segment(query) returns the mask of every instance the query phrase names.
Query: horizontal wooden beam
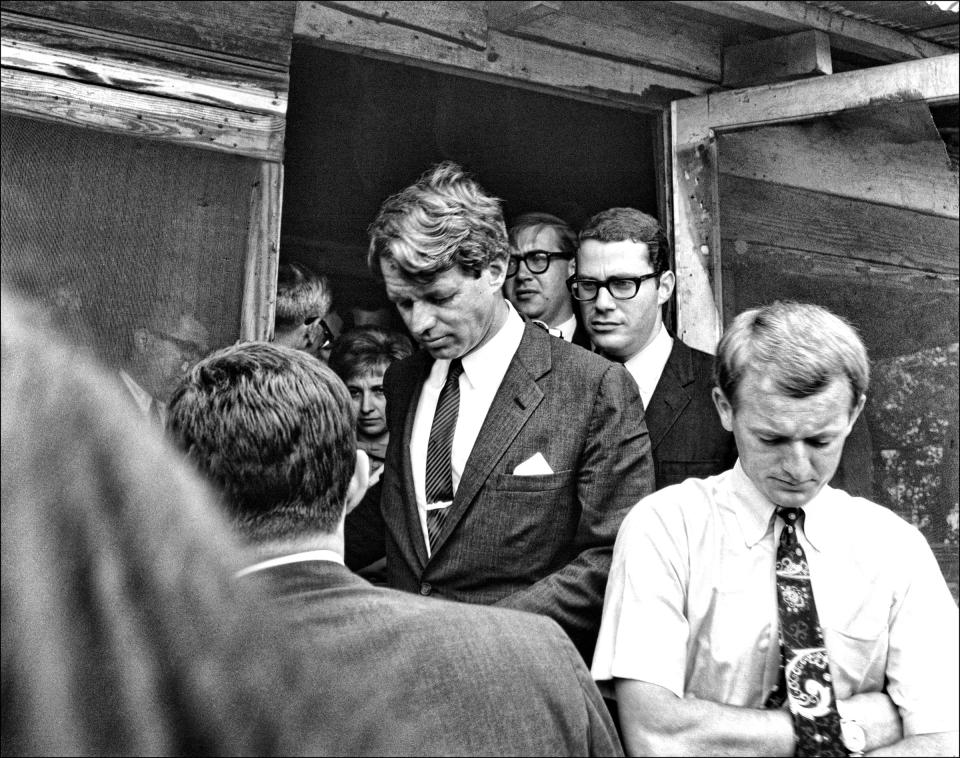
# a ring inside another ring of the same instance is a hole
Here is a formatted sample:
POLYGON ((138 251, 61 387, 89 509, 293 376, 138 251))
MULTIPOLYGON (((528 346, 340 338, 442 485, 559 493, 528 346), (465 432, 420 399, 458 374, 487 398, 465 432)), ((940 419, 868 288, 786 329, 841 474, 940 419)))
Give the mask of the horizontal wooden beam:
POLYGON ((311 3, 325 6, 353 17, 362 18, 423 33, 483 51, 487 45, 488 20, 486 4, 480 0, 461 0, 457 2, 434 2, 419 0, 363 0, 357 1, 338 0, 330 2, 311 3))
POLYGON ((558 0, 491 0, 486 3, 490 26, 500 31, 507 32, 524 26, 535 20, 558 12, 562 3, 558 0))
POLYGON ((904 102, 923 101, 932 103, 956 101, 960 95, 960 54, 955 54, 836 74, 826 77, 716 93, 699 98, 677 101, 673 106, 676 144, 696 144, 708 138, 711 131, 787 121, 813 118, 847 109, 867 106, 881 101, 904 102))
POLYGON ((725 0, 721 2, 710 0, 673 0, 674 3, 703 13, 744 22, 781 33, 789 33, 810 29, 822 31, 830 35, 832 47, 884 62, 893 62, 946 55, 953 52, 951 48, 879 25, 834 13, 804 2, 789 0, 725 0))
POLYGON ((960 227, 958 220, 918 213, 910 210, 766 182, 748 179, 720 173, 719 192, 723 216, 724 237, 732 237, 746 242, 780 246, 848 259, 953 276, 960 274, 957 243, 960 227))
POLYGON ((682 18, 661 13, 647 6, 636 9, 634 3, 602 2, 574 2, 566 0, 556 13, 542 15, 523 24, 512 23, 509 30, 490 24, 495 28, 528 39, 590 55, 605 57, 669 72, 691 76, 715 84, 721 81, 721 46, 719 36, 682 18))
POLYGON ((661 71, 618 60, 595 56, 516 37, 493 30, 489 31, 485 49, 481 50, 471 40, 453 41, 449 32, 428 33, 394 21, 392 17, 373 19, 352 12, 341 4, 330 5, 302 0, 298 4, 294 30, 296 39, 329 48, 377 57, 446 72, 479 78, 636 110, 663 110, 672 100, 705 93, 712 85, 704 80, 661 71))
POLYGON ((40 44, 4 37, 0 43, 0 61, 4 67, 54 76, 117 89, 256 113, 282 116, 286 113, 287 101, 286 91, 267 90, 242 80, 219 80, 112 57, 108 55, 52 49, 40 44))
POLYGON ((147 139, 155 139, 187 146, 274 161, 283 160, 284 116, 255 114, 148 94, 124 91, 5 67, 0 70, 0 111, 17 115, 147 139))
POLYGON ((770 39, 728 47, 723 50, 723 87, 733 88, 766 84, 816 75, 828 75, 833 73, 829 38, 824 32, 809 30, 770 39))

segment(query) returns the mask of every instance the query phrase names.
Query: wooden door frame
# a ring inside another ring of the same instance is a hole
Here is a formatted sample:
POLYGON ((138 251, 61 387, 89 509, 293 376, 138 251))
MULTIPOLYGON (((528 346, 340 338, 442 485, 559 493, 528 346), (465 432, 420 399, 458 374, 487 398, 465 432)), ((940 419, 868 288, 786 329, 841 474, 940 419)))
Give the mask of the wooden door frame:
POLYGON ((805 120, 882 102, 911 102, 944 103, 960 101, 960 53, 798 81, 734 90, 676 101, 671 104, 672 182, 678 337, 692 346, 713 353, 723 330, 720 215, 719 211, 717 135, 722 131, 778 123, 805 120))

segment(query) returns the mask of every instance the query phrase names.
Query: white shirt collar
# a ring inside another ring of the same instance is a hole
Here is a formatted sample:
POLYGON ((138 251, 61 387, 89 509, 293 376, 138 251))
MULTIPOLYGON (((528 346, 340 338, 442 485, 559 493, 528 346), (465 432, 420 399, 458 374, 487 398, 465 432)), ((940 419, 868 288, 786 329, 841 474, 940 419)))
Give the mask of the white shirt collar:
POLYGON ((666 329, 661 322, 659 330, 653 340, 636 355, 627 360, 624 364, 637 383, 644 406, 648 407, 667 361, 672 350, 673 341, 666 329))
POLYGON ((576 315, 572 315, 569 319, 554 327, 560 330, 563 339, 568 342, 572 342, 577 325, 576 315))
MULTIPOLYGON (((506 320, 499 330, 489 341, 462 358, 464 376, 472 388, 499 386, 522 340, 524 329, 524 322, 510 302, 505 300, 509 310, 506 320)), ((443 377, 446 377, 447 366, 443 371, 443 377)), ((448 367, 450 361, 446 361, 448 367)))
POLYGON ((259 562, 236 572, 235 576, 239 578, 254 572, 260 571, 279 566, 293 563, 311 561, 329 561, 344 565, 343 556, 333 550, 323 549, 317 549, 278 557, 259 562))

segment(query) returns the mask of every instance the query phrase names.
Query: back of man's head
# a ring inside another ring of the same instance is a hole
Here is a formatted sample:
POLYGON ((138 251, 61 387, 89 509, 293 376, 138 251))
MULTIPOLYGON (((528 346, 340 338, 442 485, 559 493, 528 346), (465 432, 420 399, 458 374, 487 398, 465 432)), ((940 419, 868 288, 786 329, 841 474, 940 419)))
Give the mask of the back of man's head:
POLYGON ((406 276, 416 280, 427 280, 456 266, 477 277, 495 259, 507 260, 509 251, 507 234, 498 198, 491 196, 458 165, 449 161, 437 165, 423 174, 417 182, 386 200, 368 231, 370 238, 368 262, 373 274, 380 276, 380 260, 392 260, 406 276))
POLYGON ((856 331, 848 322, 822 306, 785 301, 776 301, 768 305, 746 311, 738 315, 726 330, 719 344, 715 365, 715 382, 733 407, 738 407, 737 389, 747 370, 757 371, 771 378, 778 391, 787 397, 802 398, 817 394, 837 378, 846 378, 851 390, 851 408, 855 408, 869 386, 869 362, 866 348, 856 331))
POLYGON ((659 221, 654 217, 633 208, 619 207, 601 211, 590 218, 580 231, 579 241, 594 240, 604 243, 630 241, 646 244, 649 251, 649 260, 655 272, 660 273, 670 270, 670 252, 669 243, 659 221))
POLYGON ((226 502, 240 532, 251 541, 290 540, 318 533, 329 534, 336 532, 344 512, 347 492, 356 462, 355 416, 346 387, 328 367, 302 351, 273 344, 253 342, 235 345, 211 354, 192 368, 170 400, 168 427, 175 441, 224 494, 226 502))

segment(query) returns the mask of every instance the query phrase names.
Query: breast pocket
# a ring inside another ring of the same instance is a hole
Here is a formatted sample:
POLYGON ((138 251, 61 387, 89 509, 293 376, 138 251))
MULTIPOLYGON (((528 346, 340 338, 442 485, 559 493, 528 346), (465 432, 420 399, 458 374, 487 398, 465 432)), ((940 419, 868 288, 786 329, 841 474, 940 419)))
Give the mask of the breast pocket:
POLYGON ((889 646, 889 602, 871 586, 853 581, 840 593, 823 593, 823 600, 817 599, 817 605, 831 666, 840 677, 836 685, 838 698, 846 698, 858 692, 877 691, 883 689, 889 646))
POLYGON ((574 470, 568 470, 541 475, 518 475, 502 473, 496 476, 493 483, 493 489, 500 491, 525 492, 545 492, 563 489, 569 486, 573 480, 574 470))

